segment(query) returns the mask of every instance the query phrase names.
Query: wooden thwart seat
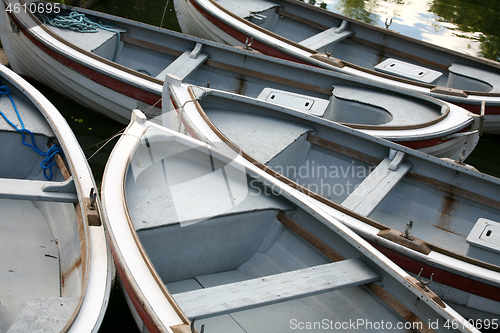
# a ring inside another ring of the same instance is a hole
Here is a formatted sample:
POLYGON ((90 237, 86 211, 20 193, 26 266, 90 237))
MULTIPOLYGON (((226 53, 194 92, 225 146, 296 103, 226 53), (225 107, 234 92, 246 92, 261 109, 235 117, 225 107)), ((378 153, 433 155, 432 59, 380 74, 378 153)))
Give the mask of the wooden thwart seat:
POLYGON ((408 172, 411 168, 412 164, 408 162, 403 162, 404 153, 398 151, 393 159, 385 158, 364 180, 342 203, 343 206, 363 215, 367 216, 372 212, 391 190, 408 172))
POLYGON ((339 42, 355 34, 355 32, 349 29, 347 29, 348 25, 348 21, 343 21, 340 27, 334 27, 327 29, 300 42, 299 44, 314 50, 319 50, 331 44, 339 42))
POLYGON ((171 74, 181 79, 182 80, 195 70, 208 58, 208 54, 202 53, 201 52, 203 44, 197 43, 193 50, 187 50, 155 77, 164 81, 167 74, 171 74))
POLYGON ((57 182, 36 180, 14 179, 0 178, 0 199, 30 200, 37 201, 49 201, 62 202, 77 203, 78 199, 74 183, 72 177, 64 182, 57 182))
POLYGON ((366 284, 379 280, 379 276, 357 259, 350 259, 337 262, 253 279, 214 287, 175 294, 174 298, 189 318, 198 318, 223 314, 308 296, 344 288, 366 284))

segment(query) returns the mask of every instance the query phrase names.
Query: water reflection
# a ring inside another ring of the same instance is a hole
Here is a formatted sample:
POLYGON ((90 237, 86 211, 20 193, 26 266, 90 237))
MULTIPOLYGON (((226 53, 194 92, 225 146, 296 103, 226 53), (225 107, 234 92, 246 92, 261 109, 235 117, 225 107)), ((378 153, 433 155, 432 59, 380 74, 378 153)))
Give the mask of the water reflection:
POLYGON ((500 7, 497 0, 487 0, 473 3, 467 0, 382 0, 325 0, 326 9, 372 24, 384 27, 387 19, 392 19, 391 29, 405 35, 449 48, 456 51, 500 61, 500 33, 496 26, 500 12, 500 7))

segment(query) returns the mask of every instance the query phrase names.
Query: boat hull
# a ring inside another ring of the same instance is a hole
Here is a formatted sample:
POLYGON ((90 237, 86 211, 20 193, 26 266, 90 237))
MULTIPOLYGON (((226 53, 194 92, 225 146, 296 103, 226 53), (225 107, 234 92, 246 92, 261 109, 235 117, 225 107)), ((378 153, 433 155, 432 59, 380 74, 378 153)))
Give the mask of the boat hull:
MULTIPOLYGON (((122 123, 126 123, 132 109, 136 108, 146 112, 150 118, 157 116, 161 113, 161 80, 147 76, 107 60, 94 53, 84 51, 61 41, 48 34, 46 28, 39 26, 29 29, 24 28, 31 17, 17 16, 5 13, 2 17, 2 34, 5 49, 13 67, 16 71, 32 78, 56 90, 66 96, 91 109, 99 112, 122 123)), ((419 128, 410 130, 405 127, 387 130, 383 128, 359 129, 370 134, 386 138, 439 157, 445 157, 457 160, 468 156, 479 140, 478 121, 471 118, 464 110, 449 103, 450 115, 441 119, 436 123, 423 125, 419 128), (469 132, 468 136, 455 136, 458 132, 469 132)), ((227 52, 226 59, 234 58, 234 62, 241 65, 253 53, 240 50, 229 50, 218 44, 204 42, 204 49, 214 53, 227 52)), ((151 28, 139 33, 164 34, 166 39, 172 37, 172 44, 181 43, 188 45, 201 44, 201 40, 171 33, 164 30, 151 28)), ((270 58, 262 59, 256 54, 256 61, 271 69, 278 75, 280 67, 276 67, 280 62, 270 58)), ((309 66, 295 67, 289 69, 299 74, 307 70, 309 66)), ((250 67, 245 73, 255 72, 259 67, 250 67)), ((104 19, 113 19, 110 15, 100 14, 104 19)), ((241 90, 245 88, 245 80, 241 79, 241 90)), ((127 21, 131 29, 140 29, 127 21)), ((155 45, 156 50, 162 47, 155 45)), ((200 74, 200 80, 205 78, 200 74)), ((223 62, 215 66, 222 66, 223 62)), ((240 74, 234 73, 233 77, 240 74)))
MULTIPOLYGON (((432 88, 437 86, 428 86, 422 85, 400 80, 396 77, 380 76, 355 66, 333 64, 329 61, 319 61, 320 57, 316 57, 316 51, 302 47, 291 41, 279 36, 270 36, 266 34, 265 29, 243 20, 234 19, 238 16, 234 15, 210 0, 193 0, 183 1, 174 1, 179 24, 183 32, 189 34, 235 46, 244 47, 251 41, 253 49, 268 55, 301 63, 307 63, 336 71, 366 78, 372 81, 401 87, 436 97, 462 106, 477 115, 481 114, 481 102, 485 101, 486 105, 485 112, 485 124, 484 129, 485 133, 499 134, 500 114, 500 95, 496 90, 490 94, 475 94, 471 92, 462 96, 438 93, 434 93, 432 88)), ((448 53, 445 49, 436 47, 426 43, 392 33, 391 36, 402 39, 404 43, 414 44, 431 49, 436 48, 440 53, 448 53)), ((373 32, 374 38, 378 38, 381 33, 381 28, 373 27, 377 31, 373 32)), ((499 65, 492 61, 491 68, 498 71, 499 65)), ((373 29, 371 25, 365 24, 361 29, 368 30, 373 29)), ((330 15, 346 20, 346 18, 329 12, 330 15)), ((350 20, 350 25, 355 24, 355 20, 350 20)))
MULTIPOLYGON (((52 180, 44 179, 38 160, 39 156, 21 143, 21 136, 2 119, 1 135, 4 148, 2 160, 2 181, 10 185, 2 185, 0 196, 3 213, 9 212, 8 219, 2 218, 2 243, 2 250, 10 252, 15 241, 16 251, 9 255, 9 262, 3 262, 4 267, 11 267, 10 275, 1 277, 6 286, 2 291, 2 317, 0 330, 15 329, 22 331, 30 331, 34 329, 59 330, 70 332, 98 332, 107 308, 112 281, 114 277, 114 268, 103 224, 99 221, 100 199, 96 201, 93 210, 89 207, 91 191, 96 191, 96 185, 84 154, 67 122, 54 106, 39 92, 21 77, 4 66, 0 66, 2 83, 8 87, 25 128, 33 132, 36 144, 42 152, 46 151, 47 140, 57 143, 61 150, 58 164, 52 166, 52 180), (45 188, 60 185, 56 192, 36 190, 41 185, 45 188), (72 186, 64 190, 60 184, 63 180, 72 186), (18 225, 17 231, 11 228, 13 222, 18 225), (34 159, 35 165, 32 171, 29 166, 34 159), (62 310, 53 312, 55 304, 62 310), (35 250, 33 244, 44 252, 35 250), (11 156, 3 155, 10 150, 11 156), (10 169, 7 161, 14 164, 10 169), (10 249, 3 248, 10 243, 10 249)), ((15 125, 20 126, 21 120, 15 119, 14 107, 7 96, 2 96, 2 111, 15 125)))
MULTIPOLYGON (((457 304, 465 308, 467 313, 477 318, 493 318, 500 319, 500 299, 496 295, 500 295, 500 270, 498 266, 498 259, 493 259, 493 265, 489 265, 479 261, 469 264, 465 258, 463 262, 455 261, 456 253, 434 247, 428 254, 419 253, 418 250, 412 250, 386 239, 379 235, 383 227, 372 220, 360 224, 348 216, 362 219, 362 215, 353 215, 349 210, 325 200, 322 196, 341 189, 350 193, 359 181, 356 177, 361 167, 353 164, 356 159, 360 158, 369 151, 362 153, 354 152, 340 160, 352 162, 337 167, 338 160, 331 160, 323 161, 315 155, 317 159, 296 165, 287 163, 287 148, 281 152, 279 147, 272 155, 277 154, 274 161, 266 158, 267 154, 261 148, 272 150, 279 144, 266 145, 266 141, 263 137, 261 146, 247 146, 257 157, 241 152, 245 157, 256 164, 267 163, 268 172, 282 178, 283 169, 296 176, 289 182, 311 196, 312 200, 318 200, 322 202, 321 207, 349 226, 390 258, 413 274, 418 274, 423 267, 422 275, 428 278, 433 274, 433 280, 440 286, 437 290, 440 296, 448 302, 457 304), (346 184, 342 183, 332 184, 319 182, 324 179, 317 175, 328 170, 325 182, 330 178, 343 178, 342 174, 349 177, 346 184), (480 304, 489 304, 488 308, 480 304), (482 269, 485 264, 488 269, 482 269), (348 185, 352 186, 350 191, 348 185)), ((187 93, 187 86, 171 80, 170 88, 165 90, 169 94, 171 103, 170 110, 182 110, 188 116, 184 118, 178 113, 171 111, 173 122, 182 120, 181 131, 201 140, 231 142, 232 148, 246 150, 244 146, 239 146, 231 141, 235 132, 227 124, 231 122, 222 120, 228 118, 217 116, 215 110, 222 109, 218 101, 207 102, 211 110, 205 114, 200 104, 196 107, 180 107, 184 102, 194 96, 187 93), (216 127, 217 123, 225 126, 225 131, 216 127)), ((428 168, 426 177, 412 177, 424 181, 429 185, 434 186, 441 181, 434 181, 435 174, 441 176, 450 173, 442 179, 465 177, 471 170, 461 169, 461 175, 457 174, 453 175, 454 171, 443 171, 449 168, 453 169, 458 168, 452 164, 445 164, 441 161, 423 162, 429 159, 424 154, 412 161, 415 168, 421 171, 428 168)), ((319 151, 333 149, 338 153, 347 152, 351 149, 338 145, 341 137, 340 132, 348 132, 338 127, 339 132, 332 136, 338 139, 333 142, 324 142, 320 139, 305 139, 306 135, 299 137, 296 142, 309 142, 301 147, 310 147, 311 143, 321 146, 319 151)), ((490 178, 482 185, 476 185, 482 189, 489 188, 489 195, 498 190, 498 179, 472 171, 477 179, 490 178)), ((475 179, 470 179, 466 182, 456 180, 463 186, 473 191, 475 179)), ((414 207, 420 204, 412 202, 400 202, 395 206, 408 207, 414 207)), ((372 145, 373 151, 389 144, 381 142, 372 145)), ((258 137, 258 135, 249 133, 243 134, 240 127, 240 139, 247 136, 258 137)), ((380 221, 384 223, 395 218, 381 215, 380 221)), ((248 116, 246 123, 251 129, 256 126, 248 116)), ((234 110, 245 110, 244 103, 234 106, 234 110)), ((440 185, 441 189, 451 189, 450 184, 440 185)), ((361 158, 370 164, 377 164, 368 158, 361 158)), ((498 211, 500 205, 495 200, 494 211, 498 211)), ((308 123, 310 127, 318 128, 318 123, 308 123)), ((294 155, 304 157, 304 153, 295 151, 294 155)), ((468 190, 457 189, 457 193, 468 193, 468 190)), ((489 214, 490 208, 486 207, 484 212, 479 214, 489 214)), ((425 197, 430 195, 419 192, 418 196, 425 197)), ((492 214, 490 218, 498 220, 498 215, 492 214)), ((437 209, 442 214, 447 214, 441 207, 437 209)), ((433 218, 431 212, 423 220, 433 218)), ((446 201, 447 198, 437 197, 434 199, 446 201)), ((359 140, 352 137, 344 142, 359 140)), ((232 114, 233 118, 241 112, 237 111, 232 114)), ((229 105, 224 108, 229 111, 233 108, 229 105)), ((448 214, 461 204, 457 203, 455 208, 451 208, 448 214)), ((441 245, 439 239, 435 239, 437 246, 441 245)), ((392 149, 401 150, 396 146, 391 145, 392 149)), ((369 138, 367 140, 372 142, 378 139, 369 138)), ((474 246, 470 246, 470 251, 474 252, 474 246)), ((275 132, 279 133, 281 129, 277 127, 275 132)), ((430 230, 430 235, 438 232, 430 230)), ((495 258, 495 250, 490 254, 495 258)), ((205 93, 205 98, 211 94, 205 93)), ((241 139, 240 142, 250 142, 241 139)), ((402 197, 406 190, 400 193, 402 197)), ((470 194, 469 199, 475 196, 470 194)), ((295 119, 292 117, 282 119, 295 119)), ((451 227, 447 225, 444 230, 451 227)), ((414 154, 404 150, 408 154, 414 154)), ((407 218, 413 218, 409 214, 407 218)), ((447 221, 454 219, 449 217, 447 221)), ((306 151, 311 148, 304 148, 306 151)), ((390 203, 385 206, 390 207, 390 203)))

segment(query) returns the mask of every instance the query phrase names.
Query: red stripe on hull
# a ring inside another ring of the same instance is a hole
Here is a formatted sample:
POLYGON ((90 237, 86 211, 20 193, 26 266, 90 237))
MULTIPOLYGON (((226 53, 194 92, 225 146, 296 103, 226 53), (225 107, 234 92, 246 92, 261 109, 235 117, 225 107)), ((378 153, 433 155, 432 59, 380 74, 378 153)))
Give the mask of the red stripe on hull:
MULTIPOLYGON (((160 331, 151 318, 147 313, 146 309, 144 308, 143 304, 134 291, 133 287, 128 279, 126 274, 117 257, 113 246, 111 246, 111 250, 114 261, 116 268, 118 274, 121 282, 136 311, 139 315, 144 324, 150 333, 160 333, 160 331)), ((111 239, 108 243, 112 244, 111 239)))
POLYGON ((462 290, 466 292, 480 296, 489 299, 500 302, 500 288, 484 283, 431 266, 380 245, 380 244, 370 241, 369 241, 372 245, 404 270, 417 274, 418 274, 423 267, 422 276, 429 278, 433 272, 433 280, 448 286, 462 290))
MULTIPOLYGON (((409 141, 394 141, 397 143, 412 149, 420 149, 439 145, 453 139, 453 138, 445 140, 442 140, 440 136, 436 138, 423 140, 409 141)), ((469 126, 460 130, 450 134, 465 132, 469 131, 472 128, 469 126)))
MULTIPOLYGON (((463 108, 478 115, 481 113, 481 106, 479 105, 460 103, 454 103, 454 104, 463 108)), ((500 106, 489 106, 487 105, 485 109, 485 115, 500 115, 500 106)))

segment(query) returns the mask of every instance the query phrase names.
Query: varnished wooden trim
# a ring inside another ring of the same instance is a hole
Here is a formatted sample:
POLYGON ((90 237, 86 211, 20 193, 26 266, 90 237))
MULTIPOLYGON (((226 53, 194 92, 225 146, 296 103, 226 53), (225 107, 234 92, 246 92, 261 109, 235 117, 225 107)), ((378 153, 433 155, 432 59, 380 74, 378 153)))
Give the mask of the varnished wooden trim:
POLYGON ((328 29, 331 28, 316 22, 291 13, 285 10, 280 7, 276 8, 276 13, 281 16, 286 17, 298 22, 305 24, 323 31, 328 29))
POLYGON ((315 235, 288 216, 283 212, 279 212, 277 216, 278 221, 283 224, 309 243, 334 262, 345 260, 343 256, 336 251, 325 243, 315 235))
POLYGON ((125 43, 131 44, 137 46, 154 51, 173 56, 177 57, 183 54, 183 52, 167 47, 153 43, 145 41, 125 35, 121 35, 120 40, 125 43))
POLYGON ((424 58, 402 51, 392 48, 367 40, 355 36, 351 36, 350 39, 354 42, 376 49, 384 54, 388 53, 416 62, 439 69, 439 70, 447 72, 450 66, 440 63, 424 58))
POLYGON ((460 196, 467 199, 484 204, 493 208, 500 209, 500 201, 496 200, 490 198, 468 190, 460 188, 460 187, 443 182, 438 180, 431 177, 421 175, 410 171, 407 175, 408 179, 413 179, 420 182, 442 190, 449 193, 460 196))
POLYGON ((403 304, 397 299, 377 283, 371 283, 366 286, 371 290, 371 291, 387 304, 405 319, 409 322, 418 323, 418 325, 414 325, 414 329, 421 326, 423 328, 419 331, 422 333, 431 333, 436 331, 430 329, 428 325, 415 314, 411 311, 403 304))
POLYGON ((308 134, 307 141, 313 144, 318 145, 322 147, 359 160, 374 165, 378 165, 382 160, 369 155, 347 147, 320 137, 313 134, 308 134))
POLYGON ((206 64, 213 67, 257 78, 262 79, 276 83, 287 85, 293 87, 298 88, 331 96, 333 88, 327 88, 315 85, 303 83, 299 81, 288 79, 278 76, 269 74, 232 65, 212 60, 207 60, 206 64))

